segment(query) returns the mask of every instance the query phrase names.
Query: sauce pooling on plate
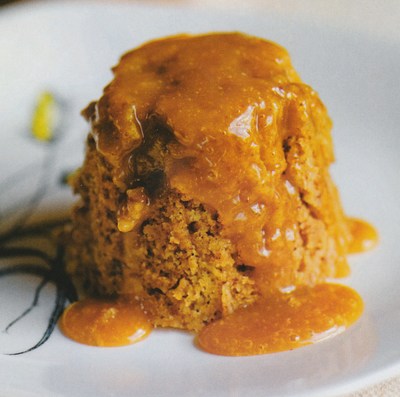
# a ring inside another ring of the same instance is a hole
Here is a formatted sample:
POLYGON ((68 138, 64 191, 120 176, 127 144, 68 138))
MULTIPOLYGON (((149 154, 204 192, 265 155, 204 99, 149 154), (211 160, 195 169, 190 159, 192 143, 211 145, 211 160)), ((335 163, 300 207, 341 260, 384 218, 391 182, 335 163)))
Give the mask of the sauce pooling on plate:
MULTIPOLYGON (((240 309, 230 316, 207 325, 200 333, 197 339, 199 347, 208 352, 221 355, 240 356, 263 354, 293 349, 323 340, 342 332, 359 318, 363 310, 362 298, 351 288, 336 284, 321 284, 314 287, 299 287, 288 293, 278 292, 258 301, 249 307, 240 309)), ((60 322, 60 327, 65 335, 80 343, 96 346, 121 346, 136 343, 146 338, 152 330, 152 326, 137 302, 131 299, 108 300, 88 298, 71 304, 64 313, 60 322)), ((355 218, 349 218, 352 239, 350 249, 350 253, 359 253, 372 249, 377 243, 378 235, 373 226, 366 222, 355 218)))
MULTIPOLYGON (((232 356, 242 356, 264 354, 294 349, 320 341, 343 332, 359 318, 363 310, 363 301, 356 291, 346 286, 325 283, 310 287, 301 286, 288 293, 277 292, 261 299, 251 306, 240 309, 224 319, 218 320, 204 327, 197 337, 198 346, 209 353, 232 356)), ((65 311, 60 322, 60 326, 64 334, 72 339, 84 344, 96 346, 117 346, 128 345, 142 340, 148 336, 152 328, 149 321, 135 300, 121 298, 117 300, 100 300, 89 298, 72 304, 65 311)), ((373 247, 377 239, 377 234, 374 228, 364 221, 349 219, 352 224, 351 229, 357 231, 353 236, 352 252, 363 252, 373 247)))
POLYGON ((287 294, 278 292, 262 299, 249 307, 236 310, 232 315, 207 325, 198 336, 198 345, 207 352, 221 355, 236 356, 242 356, 262 354, 290 350, 326 339, 343 331, 357 320, 363 311, 363 303, 361 298, 353 289, 337 284, 320 284, 314 287, 299 287, 287 294))
POLYGON ((117 300, 103 300, 88 298, 72 304, 65 310, 60 321, 60 327, 63 333, 70 338, 76 341, 87 345, 107 347, 129 345, 142 340, 148 336, 152 329, 151 324, 137 302, 134 300, 121 298, 117 300))

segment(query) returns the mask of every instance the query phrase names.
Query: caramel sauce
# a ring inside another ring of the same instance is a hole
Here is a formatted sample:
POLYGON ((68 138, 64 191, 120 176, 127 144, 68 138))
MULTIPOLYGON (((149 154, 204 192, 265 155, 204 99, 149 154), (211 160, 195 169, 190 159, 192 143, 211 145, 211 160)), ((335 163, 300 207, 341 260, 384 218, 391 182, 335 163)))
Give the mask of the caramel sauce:
POLYGON ((359 253, 367 251, 373 249, 377 245, 379 238, 378 233, 374 227, 367 222, 359 219, 353 218, 349 218, 348 223, 352 238, 349 245, 348 250, 349 253, 359 253))
POLYGON ((63 333, 68 337, 80 343, 95 346, 110 347, 127 345, 135 343, 142 340, 148 336, 153 328, 137 302, 131 299, 121 298, 117 300, 100 300, 92 298, 87 298, 71 304, 64 312, 60 320, 60 327, 63 333))
MULTIPOLYGON (((92 132, 99 150, 115 170, 113 181, 124 192, 130 189, 132 173, 128 156, 146 140, 143 127, 151 117, 157 117, 173 132, 174 138, 167 146, 164 168, 169 187, 216 210, 225 235, 237 249, 237 261, 256 268, 254 276, 263 293, 297 283, 293 276, 300 265, 298 241, 303 238, 299 220, 306 217, 303 211, 310 211, 328 227, 329 240, 323 244, 332 246, 337 254, 336 264, 329 264, 319 277, 332 276, 332 266, 336 266, 336 276, 349 274, 345 257, 349 235, 339 200, 335 200, 336 192, 327 169, 334 158, 330 133, 331 121, 316 92, 300 80, 285 49, 274 43, 240 34, 226 34, 180 36, 154 41, 124 55, 114 70, 114 79, 105 89, 102 98, 86 110, 85 115, 92 122, 92 132)), ((122 231, 130 231, 133 226, 125 216, 121 218, 120 227, 122 231)), ((301 284, 314 281, 302 279, 301 284)), ((121 214, 130 212, 122 207, 121 214)))
POLYGON ((335 284, 321 284, 314 287, 299 287, 290 293, 276 293, 257 302, 252 306, 238 310, 231 315, 208 325, 199 333, 197 340, 199 347, 206 351, 214 354, 230 356, 241 356, 256 355, 290 350, 320 341, 340 333, 356 321, 363 312, 363 303, 361 298, 354 290, 344 286, 335 284))
MULTIPOLYGON (((329 245, 337 255, 334 276, 345 276, 349 272, 345 256, 349 252, 362 251, 371 247, 378 240, 372 228, 358 219, 347 222, 342 211, 335 187, 329 176, 328 167, 334 158, 330 134, 331 122, 324 106, 316 93, 299 79, 285 50, 276 44, 238 34, 190 37, 190 45, 183 45, 188 36, 179 36, 149 43, 125 55, 114 69, 115 79, 105 90, 102 99, 88 108, 85 114, 91 121, 93 134, 99 151, 114 168, 113 182, 124 192, 129 192, 132 183, 129 156, 144 140, 143 124, 151 117, 157 116, 174 134, 174 139, 168 144, 164 170, 170 187, 215 209, 218 213, 226 235, 237 249, 237 262, 255 268, 254 277, 262 296, 256 303, 208 325, 198 334, 198 346, 211 353, 237 356, 270 353, 297 348, 339 333, 356 321, 362 313, 363 303, 358 294, 350 288, 334 284, 318 284, 314 287, 296 286, 291 293, 278 292, 283 288, 296 285, 298 280, 289 278, 297 271, 295 255, 299 248, 294 241, 303 239, 299 219, 304 219, 304 207, 329 228, 329 245), (312 189, 321 192, 313 198, 312 189), (303 153, 306 146, 310 153, 303 153)), ((66 335, 82 343, 100 346, 113 346, 127 344, 145 338, 151 328, 140 308, 131 302, 107 302, 88 299, 74 304, 66 310, 61 320, 61 328, 66 335)), ((136 221, 131 215, 137 212, 137 206, 146 207, 148 199, 141 190, 139 201, 133 191, 119 211, 119 227, 122 232, 131 232, 136 221)))

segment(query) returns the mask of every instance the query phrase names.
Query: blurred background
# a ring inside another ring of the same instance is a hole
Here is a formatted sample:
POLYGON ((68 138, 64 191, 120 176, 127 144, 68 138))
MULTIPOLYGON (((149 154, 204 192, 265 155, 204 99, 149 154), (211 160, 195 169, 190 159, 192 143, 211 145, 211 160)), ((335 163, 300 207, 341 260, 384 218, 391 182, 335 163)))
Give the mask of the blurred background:
MULTIPOLYGON (((111 3, 114 2, 136 3, 144 5, 156 4, 154 5, 172 6, 181 5, 202 8, 231 9, 243 10, 250 9, 255 9, 263 12, 270 11, 281 13, 290 14, 299 18, 315 18, 328 24, 338 23, 350 29, 356 30, 361 29, 367 30, 371 33, 380 37, 383 36, 399 35, 400 31, 400 0, 371 0, 367 1, 361 0, 331 0, 327 1, 315 0, 286 0, 282 1, 278 0, 93 0, 93 2, 111 3)), ((15 3, 26 3, 45 2, 54 3, 58 0, 0 0, 0 6, 5 6, 15 3)), ((79 0, 69 0, 68 2, 79 2, 79 0)))

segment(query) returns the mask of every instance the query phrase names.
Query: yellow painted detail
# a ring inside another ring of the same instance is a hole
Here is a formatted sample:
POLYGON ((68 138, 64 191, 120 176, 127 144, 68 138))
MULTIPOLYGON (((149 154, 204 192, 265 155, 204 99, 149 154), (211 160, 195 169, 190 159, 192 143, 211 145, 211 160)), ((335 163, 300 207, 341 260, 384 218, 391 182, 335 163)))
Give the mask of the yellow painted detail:
POLYGON ((56 102, 53 95, 49 91, 44 91, 39 95, 37 103, 35 109, 32 121, 32 133, 35 139, 42 141, 50 141, 54 136, 54 130, 56 115, 56 102))

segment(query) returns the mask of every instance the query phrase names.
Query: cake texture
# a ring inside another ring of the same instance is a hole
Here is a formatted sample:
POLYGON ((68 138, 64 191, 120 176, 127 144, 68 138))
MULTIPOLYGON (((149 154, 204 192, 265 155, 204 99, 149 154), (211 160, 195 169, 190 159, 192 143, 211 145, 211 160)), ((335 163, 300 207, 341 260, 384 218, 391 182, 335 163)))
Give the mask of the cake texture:
POLYGON ((71 178, 71 185, 80 198, 73 210, 71 240, 68 246, 68 268, 70 273, 81 280, 86 291, 102 296, 130 295, 139 301, 155 326, 199 330, 206 324, 277 290, 286 291, 300 285, 312 286, 329 278, 348 274, 346 258, 350 235, 336 188, 329 174, 329 167, 334 159, 331 136, 331 121, 316 92, 301 81, 283 48, 271 42, 237 33, 222 33, 196 36, 183 35, 150 42, 124 55, 114 70, 114 79, 105 89, 102 97, 82 112, 91 125, 84 164, 71 178))

